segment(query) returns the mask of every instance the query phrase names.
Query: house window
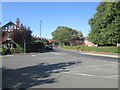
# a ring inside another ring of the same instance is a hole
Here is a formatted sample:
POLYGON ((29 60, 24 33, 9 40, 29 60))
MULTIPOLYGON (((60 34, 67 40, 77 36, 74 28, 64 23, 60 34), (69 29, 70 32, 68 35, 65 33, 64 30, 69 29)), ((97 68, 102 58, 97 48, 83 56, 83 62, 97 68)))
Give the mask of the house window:
POLYGON ((11 38, 11 34, 9 32, 8 34, 8 38, 11 38))

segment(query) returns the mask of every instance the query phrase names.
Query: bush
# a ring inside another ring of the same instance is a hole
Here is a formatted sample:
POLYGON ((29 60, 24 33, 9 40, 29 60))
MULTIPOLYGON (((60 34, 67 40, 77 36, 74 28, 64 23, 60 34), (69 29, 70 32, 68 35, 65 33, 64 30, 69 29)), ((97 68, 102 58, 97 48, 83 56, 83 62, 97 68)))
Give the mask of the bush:
POLYGON ((4 48, 0 48, 0 54, 4 54, 3 55, 5 54, 7 50, 4 48))
POLYGON ((15 52, 14 48, 10 48, 10 52, 13 53, 15 52))
POLYGON ((18 46, 13 50, 16 52, 23 52, 24 51, 23 47, 20 46, 20 45, 16 45, 18 46))
POLYGON ((41 52, 44 48, 44 46, 43 42, 39 41, 33 43, 32 42, 30 43, 26 43, 26 52, 41 52))

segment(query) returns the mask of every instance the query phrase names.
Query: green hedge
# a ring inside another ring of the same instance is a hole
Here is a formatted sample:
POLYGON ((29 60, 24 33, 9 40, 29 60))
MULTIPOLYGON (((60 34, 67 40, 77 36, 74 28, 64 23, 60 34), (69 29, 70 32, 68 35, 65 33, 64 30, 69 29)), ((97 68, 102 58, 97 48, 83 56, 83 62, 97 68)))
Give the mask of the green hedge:
MULTIPOLYGON (((116 53, 120 53, 120 47, 114 47, 110 46, 106 47, 108 46, 98 47, 92 47, 80 46, 80 49, 83 51, 92 51, 103 52, 107 52, 116 53)), ((77 46, 66 46, 60 45, 60 47, 67 49, 76 50, 77 46)))
POLYGON ((26 43, 26 52, 42 52, 42 51, 44 48, 44 43, 39 41, 39 42, 30 43, 26 43))

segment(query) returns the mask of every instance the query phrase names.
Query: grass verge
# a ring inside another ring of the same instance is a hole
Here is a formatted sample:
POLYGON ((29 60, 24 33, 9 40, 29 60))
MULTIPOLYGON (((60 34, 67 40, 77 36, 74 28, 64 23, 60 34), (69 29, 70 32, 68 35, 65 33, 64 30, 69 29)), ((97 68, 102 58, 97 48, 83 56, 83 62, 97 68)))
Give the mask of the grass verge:
MULTIPOLYGON (((80 50, 85 51, 92 51, 101 52, 105 52, 116 53, 120 53, 120 47, 114 47, 110 46, 106 47, 108 46, 96 47, 92 47, 80 46, 80 50)), ((60 45, 60 47, 67 49, 76 50, 77 46, 66 46, 60 45)))

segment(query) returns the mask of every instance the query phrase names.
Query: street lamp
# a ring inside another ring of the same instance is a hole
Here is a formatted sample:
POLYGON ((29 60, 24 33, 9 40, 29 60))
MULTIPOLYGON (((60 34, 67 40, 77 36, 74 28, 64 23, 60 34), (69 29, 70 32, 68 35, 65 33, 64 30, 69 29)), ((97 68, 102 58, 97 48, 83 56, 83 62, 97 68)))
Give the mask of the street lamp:
POLYGON ((25 37, 26 33, 26 29, 23 36, 24 38, 23 37, 24 42, 23 40, 24 44, 24 54, 26 54, 26 38, 25 37))
POLYGON ((41 36, 41 22, 44 20, 40 20, 40 38, 41 36))

